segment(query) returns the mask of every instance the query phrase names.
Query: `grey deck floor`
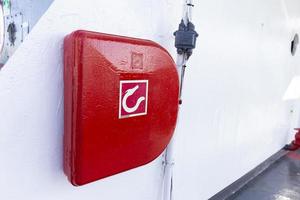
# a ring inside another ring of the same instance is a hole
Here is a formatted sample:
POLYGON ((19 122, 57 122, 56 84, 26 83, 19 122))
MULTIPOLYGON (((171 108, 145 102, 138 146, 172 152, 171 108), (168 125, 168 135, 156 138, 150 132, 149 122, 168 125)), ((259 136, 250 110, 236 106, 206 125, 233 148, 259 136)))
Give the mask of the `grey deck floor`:
POLYGON ((300 150, 294 152, 290 152, 278 160, 273 164, 266 170, 261 174, 255 178, 232 197, 229 199, 236 200, 300 200, 300 150))

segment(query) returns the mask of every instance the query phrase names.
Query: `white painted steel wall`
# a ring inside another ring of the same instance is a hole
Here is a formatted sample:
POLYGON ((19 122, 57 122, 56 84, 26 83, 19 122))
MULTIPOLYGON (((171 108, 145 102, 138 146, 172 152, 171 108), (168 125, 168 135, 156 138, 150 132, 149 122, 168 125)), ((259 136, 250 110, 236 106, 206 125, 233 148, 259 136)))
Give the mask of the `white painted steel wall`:
POLYGON ((241 1, 233 0, 214 0, 212 1, 200 1, 194 11, 194 19, 200 33, 198 45, 187 69, 185 86, 183 96, 184 105, 181 110, 181 122, 178 127, 177 138, 177 152, 175 170, 175 198, 184 200, 188 193, 190 199, 206 199, 234 181, 249 171, 284 146, 289 135, 290 121, 292 117, 292 102, 283 102, 282 97, 295 71, 300 68, 300 58, 299 53, 293 58, 290 52, 290 44, 295 32, 300 32, 300 1, 245 0, 241 1), (291 13, 294 18, 290 21, 291 13), (288 2, 288 8, 284 5, 288 2))
POLYGON ((49 6, 53 1, 54 0, 10 0, 11 2, 12 7, 11 9, 13 13, 18 12, 22 12, 22 13, 24 17, 23 21, 28 22, 30 30, 31 30, 33 26, 37 23, 38 19, 43 15, 49 6))
MULTIPOLYGON (((282 102, 282 97, 293 75, 297 73, 300 63, 299 52, 293 58, 290 54, 290 42, 295 32, 299 32, 300 2, 296 0, 277 1, 269 0, 200 0, 195 2, 194 21, 199 33, 198 45, 188 64, 183 95, 183 105, 176 135, 176 155, 174 195, 175 199, 205 200, 246 173, 282 147, 290 136, 289 130, 295 114, 291 113, 293 102, 282 102)), ((95 0, 56 0, 7 64, 0 72, 0 111, 1 115, 0 126, 0 199, 20 200, 24 199, 37 200, 65 200, 98 199, 117 200, 121 199, 132 200, 155 200, 159 198, 161 190, 162 171, 161 158, 145 166, 81 187, 74 187, 69 184, 62 171, 63 102, 62 57, 62 45, 64 36, 76 29, 84 29, 150 39, 162 44, 176 57, 172 33, 177 27, 182 11, 182 0, 117 0, 113 1, 95 0)))

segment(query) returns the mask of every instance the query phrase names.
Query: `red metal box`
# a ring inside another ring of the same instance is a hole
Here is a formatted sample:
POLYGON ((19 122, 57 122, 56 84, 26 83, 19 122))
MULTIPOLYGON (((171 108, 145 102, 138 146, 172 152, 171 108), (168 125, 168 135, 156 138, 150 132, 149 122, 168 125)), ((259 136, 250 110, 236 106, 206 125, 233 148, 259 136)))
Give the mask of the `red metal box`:
POLYGON ((159 45, 151 41, 86 31, 76 31, 66 37, 64 43, 64 149, 64 171, 73 185, 81 185, 124 171, 146 164, 161 154, 171 139, 176 123, 178 108, 178 102, 179 82, 175 64, 168 52, 159 45))

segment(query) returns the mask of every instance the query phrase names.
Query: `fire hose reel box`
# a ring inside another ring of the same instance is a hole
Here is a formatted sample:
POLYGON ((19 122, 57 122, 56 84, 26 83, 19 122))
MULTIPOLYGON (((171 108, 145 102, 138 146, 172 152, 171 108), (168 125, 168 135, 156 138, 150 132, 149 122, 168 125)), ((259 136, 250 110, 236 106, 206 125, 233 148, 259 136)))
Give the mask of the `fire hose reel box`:
POLYGON ((105 34, 85 31, 76 31, 66 37, 64 43, 64 101, 65 113, 64 120, 65 124, 64 137, 64 171, 73 185, 81 185, 125 171, 149 163, 161 154, 169 142, 173 134, 177 119, 179 91, 179 82, 176 67, 174 62, 166 50, 152 41, 105 34))

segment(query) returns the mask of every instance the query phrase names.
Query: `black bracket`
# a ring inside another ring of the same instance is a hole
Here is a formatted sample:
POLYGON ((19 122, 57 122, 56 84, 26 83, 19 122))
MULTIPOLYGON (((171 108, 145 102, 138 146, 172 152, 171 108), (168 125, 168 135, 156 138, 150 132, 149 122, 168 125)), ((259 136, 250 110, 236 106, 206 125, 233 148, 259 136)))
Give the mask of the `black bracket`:
POLYGON ((175 41, 175 46, 177 49, 177 53, 181 55, 181 54, 185 53, 187 54, 187 58, 189 58, 192 54, 193 49, 196 47, 196 40, 198 36, 198 34, 195 30, 195 28, 194 24, 188 21, 187 25, 186 26, 183 20, 181 20, 181 22, 177 31, 175 33, 174 31, 175 41))

